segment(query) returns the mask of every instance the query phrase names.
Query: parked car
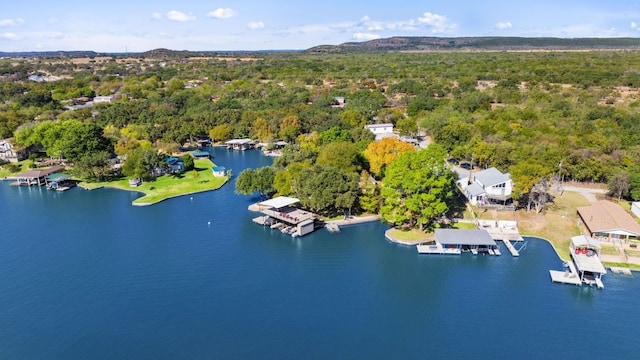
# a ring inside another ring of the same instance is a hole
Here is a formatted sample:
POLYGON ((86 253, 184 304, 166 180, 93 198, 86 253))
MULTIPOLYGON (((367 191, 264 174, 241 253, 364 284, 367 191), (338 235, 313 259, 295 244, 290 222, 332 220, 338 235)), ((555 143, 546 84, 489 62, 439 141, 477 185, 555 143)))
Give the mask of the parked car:
POLYGON ((447 158, 447 162, 451 163, 449 164, 458 165, 459 163, 459 161, 457 159, 453 158, 449 158, 448 160, 447 158))
POLYGON ((472 164, 467 162, 464 162, 460 164, 460 167, 467 170, 471 170, 473 169, 473 165, 472 164))

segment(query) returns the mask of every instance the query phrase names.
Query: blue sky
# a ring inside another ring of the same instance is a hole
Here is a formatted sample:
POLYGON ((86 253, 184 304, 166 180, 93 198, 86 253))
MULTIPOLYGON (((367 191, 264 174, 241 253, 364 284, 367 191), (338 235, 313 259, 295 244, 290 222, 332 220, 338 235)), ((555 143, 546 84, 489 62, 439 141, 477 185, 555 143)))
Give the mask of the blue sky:
POLYGON ((318 1, 272 0, 243 0, 227 1, 183 0, 128 1, 112 0, 99 2, 68 0, 61 1, 41 0, 3 0, 0 6, 0 51, 89 50, 104 52, 144 51, 159 48, 179 50, 265 50, 304 49, 314 46, 397 36, 495 36, 608 37, 640 37, 640 0, 593 1, 589 0, 522 1, 506 0, 447 1, 367 0, 318 1))

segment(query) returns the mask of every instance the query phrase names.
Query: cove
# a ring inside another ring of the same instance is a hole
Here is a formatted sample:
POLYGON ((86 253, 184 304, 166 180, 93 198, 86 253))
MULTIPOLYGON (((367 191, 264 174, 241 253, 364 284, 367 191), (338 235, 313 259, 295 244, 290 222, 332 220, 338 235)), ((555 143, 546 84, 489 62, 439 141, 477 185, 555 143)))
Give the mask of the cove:
MULTIPOLYGON (((503 247, 501 256, 420 256, 414 248, 391 243, 384 239, 385 224, 377 223, 345 227, 335 234, 320 230, 298 239, 252 223, 248 206, 259 198, 234 194, 234 179, 218 190, 175 198, 147 207, 133 207, 130 202, 140 194, 112 189, 88 191, 76 188, 62 194, 41 188, 17 188, 0 181, 0 358, 174 359, 178 358, 235 359, 258 358, 298 359, 303 358, 446 358, 450 359, 539 358, 634 358, 637 354, 636 330, 640 319, 636 300, 640 295, 638 279, 607 273, 604 290, 551 283, 548 270, 563 267, 549 243, 531 237, 520 258, 512 258, 503 247)), ((234 173, 272 163, 257 151, 237 152, 216 148, 211 150, 215 163, 232 169, 234 173)))

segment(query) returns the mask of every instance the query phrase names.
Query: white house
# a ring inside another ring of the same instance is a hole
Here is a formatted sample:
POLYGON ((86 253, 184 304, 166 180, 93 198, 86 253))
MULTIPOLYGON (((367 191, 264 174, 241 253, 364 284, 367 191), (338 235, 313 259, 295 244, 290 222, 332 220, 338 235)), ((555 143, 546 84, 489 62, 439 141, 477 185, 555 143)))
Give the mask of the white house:
POLYGON ((94 105, 95 104, 102 103, 111 103, 113 96, 95 96, 93 100, 94 105))
POLYGON ((11 162, 17 162, 26 159, 26 152, 23 150, 16 149, 13 144, 13 138, 0 140, 0 159, 5 160, 11 162))
POLYGON ((513 183, 509 173, 504 174, 495 168, 489 168, 478 172, 471 177, 472 181, 464 188, 465 195, 469 200, 472 205, 482 205, 492 203, 505 203, 510 200, 513 188, 513 183))
POLYGON ((631 210, 633 214, 640 218, 640 202, 632 202, 631 210))
POLYGON ((384 123, 386 124, 375 124, 365 125, 365 127, 364 128, 372 132, 376 137, 376 141, 378 141, 385 137, 394 136, 393 131, 394 127, 393 124, 389 123, 384 123))
POLYGON ((213 166, 212 169, 213 175, 216 177, 222 177, 226 176, 226 168, 223 166, 213 166))

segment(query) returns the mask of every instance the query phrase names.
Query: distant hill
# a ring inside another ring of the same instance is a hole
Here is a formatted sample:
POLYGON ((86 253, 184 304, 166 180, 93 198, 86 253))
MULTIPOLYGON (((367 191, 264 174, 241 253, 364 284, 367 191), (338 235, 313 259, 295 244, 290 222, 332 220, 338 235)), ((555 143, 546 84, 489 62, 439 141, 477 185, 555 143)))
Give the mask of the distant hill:
MULTIPOLYGON (((560 38, 542 37, 538 38, 522 37, 391 37, 361 42, 348 42, 338 45, 322 45, 313 47, 303 51, 309 53, 334 53, 357 52, 402 51, 479 51, 485 50, 502 51, 566 50, 623 49, 640 49, 640 38, 560 38)), ((260 53, 276 53, 297 52, 301 50, 230 51, 198 51, 176 50, 160 48, 142 52, 114 53, 100 53, 93 51, 40 51, 18 52, 0 52, 0 57, 90 57, 103 56, 140 57, 160 59, 173 59, 193 57, 222 56, 239 56, 260 53)))
POLYGON ((581 50, 604 49, 640 49, 640 38, 552 38, 548 37, 540 38, 514 37, 454 37, 450 38, 442 37, 393 37, 360 42, 349 42, 338 45, 323 45, 310 48, 306 52, 315 53, 327 53, 383 51, 439 51, 492 50, 496 51, 519 50, 581 50))
POLYGON ((102 55, 94 51, 29 51, 27 52, 0 52, 0 57, 8 57, 12 58, 27 57, 71 57, 75 58, 84 57, 92 57, 99 56, 102 55))

